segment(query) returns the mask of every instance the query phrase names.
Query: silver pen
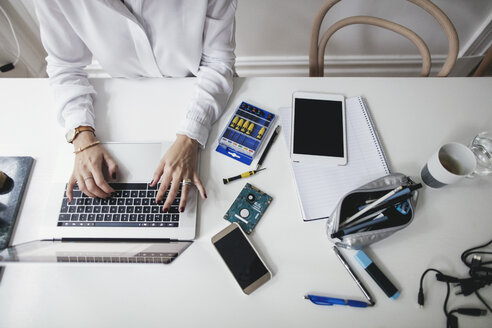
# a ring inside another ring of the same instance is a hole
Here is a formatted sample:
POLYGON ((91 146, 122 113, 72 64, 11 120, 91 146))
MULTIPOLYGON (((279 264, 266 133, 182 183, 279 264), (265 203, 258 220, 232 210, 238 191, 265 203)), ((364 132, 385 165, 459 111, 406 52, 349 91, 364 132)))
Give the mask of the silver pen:
POLYGON ((357 285, 364 295, 367 300, 370 304, 370 306, 371 306, 375 305, 375 301, 374 301, 365 287, 352 269, 347 262, 336 246, 333 246, 333 249, 336 255, 357 285))

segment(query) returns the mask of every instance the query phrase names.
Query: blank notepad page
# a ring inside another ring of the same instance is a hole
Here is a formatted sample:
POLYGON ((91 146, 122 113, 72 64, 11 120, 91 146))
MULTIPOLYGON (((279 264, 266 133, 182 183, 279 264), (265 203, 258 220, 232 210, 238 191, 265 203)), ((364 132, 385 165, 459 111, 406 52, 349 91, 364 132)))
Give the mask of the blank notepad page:
MULTIPOLYGON (((368 182, 390 173, 383 150, 364 101, 361 97, 354 97, 345 99, 346 109, 347 139, 348 161, 346 166, 332 166, 324 164, 304 163, 291 162, 298 196, 301 206, 303 220, 307 221, 316 219, 329 217, 335 208, 339 200, 348 192, 368 182)), ((287 145, 290 145, 291 133, 291 108, 286 108, 279 109, 281 123, 284 128, 282 129, 287 145)))

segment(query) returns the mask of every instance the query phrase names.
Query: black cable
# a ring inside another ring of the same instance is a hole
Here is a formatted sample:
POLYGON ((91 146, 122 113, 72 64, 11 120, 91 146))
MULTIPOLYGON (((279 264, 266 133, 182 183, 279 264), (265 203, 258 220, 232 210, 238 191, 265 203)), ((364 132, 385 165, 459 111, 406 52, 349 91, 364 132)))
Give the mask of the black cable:
MULTIPOLYGON (((420 285, 418 297, 418 303, 422 308, 424 304, 423 281, 425 277, 425 276, 428 272, 433 271, 437 273, 436 276, 437 278, 437 274, 444 276, 442 272, 438 270, 433 268, 428 268, 430 269, 425 270, 421 277, 420 281, 420 285)), ((450 287, 449 282, 445 282, 447 283, 447 290, 445 299, 443 307, 443 309, 445 316, 448 316, 447 305, 449 299, 450 291, 450 287)))
POLYGON ((459 311, 457 310, 453 310, 448 312, 447 308, 450 294, 450 282, 458 280, 457 278, 445 275, 440 271, 433 268, 428 268, 422 275, 420 281, 420 285, 418 297, 418 301, 419 305, 423 306, 424 304, 423 281, 427 273, 431 271, 436 272, 436 279, 439 281, 445 282, 447 287, 445 300, 443 306, 443 311, 445 315, 446 319, 446 328, 457 328, 458 324, 457 317, 452 314, 459 311))
POLYGON ((492 312, 492 308, 487 304, 483 298, 478 292, 479 291, 475 291, 475 294, 477 297, 484 305, 490 312, 492 312))
POLYGON ((461 255, 461 260, 469 269, 468 273, 470 277, 464 278, 459 278, 443 274, 441 271, 431 268, 425 270, 420 279, 420 283, 418 297, 418 304, 422 306, 424 305, 423 281, 427 273, 432 271, 436 273, 436 278, 438 281, 445 282, 447 286, 447 291, 443 306, 443 310, 446 317, 446 326, 449 328, 458 328, 458 317, 454 316, 457 314, 472 316, 482 316, 487 314, 487 310, 478 308, 459 308, 448 311, 447 307, 450 294, 450 283, 454 283, 461 288, 460 292, 455 294, 462 294, 466 296, 474 293, 477 297, 485 306, 488 310, 492 312, 491 308, 479 293, 478 290, 488 285, 492 284, 492 268, 485 265, 492 264, 492 261, 482 261, 482 255, 492 255, 492 252, 483 251, 479 250, 492 244, 492 239, 490 242, 465 250, 461 255), (473 254, 471 261, 466 260, 473 254))
MULTIPOLYGON (((468 287, 473 290, 469 293, 474 293, 477 297, 484 305, 488 310, 492 312, 491 306, 486 303, 482 296, 478 293, 478 289, 483 287, 492 283, 492 269, 485 266, 491 264, 492 264, 492 261, 482 261, 481 256, 479 260, 475 256, 482 255, 492 255, 492 252, 482 251, 478 250, 488 246, 492 244, 492 240, 486 243, 469 249, 464 251, 461 255, 461 259, 464 264, 469 268, 469 274, 472 280, 468 287), (467 258, 472 255, 475 257, 469 262, 467 262, 467 258)), ((463 284, 462 286, 463 295, 467 290, 463 291, 463 284)))
POLYGON ((476 251, 476 250, 489 246, 492 242, 492 240, 489 242, 479 246, 474 247, 464 251, 461 255, 461 259, 464 264, 469 267, 470 267, 471 263, 468 263, 466 260, 467 257, 472 254, 492 254, 492 252, 480 251, 476 251))

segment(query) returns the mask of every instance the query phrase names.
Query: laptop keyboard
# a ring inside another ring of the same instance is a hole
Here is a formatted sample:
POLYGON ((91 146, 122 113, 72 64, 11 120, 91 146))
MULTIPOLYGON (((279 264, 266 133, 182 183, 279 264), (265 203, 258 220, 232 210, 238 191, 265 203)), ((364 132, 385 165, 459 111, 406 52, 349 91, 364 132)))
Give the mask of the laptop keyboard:
POLYGON ((169 210, 165 213, 162 209, 164 201, 168 194, 169 188, 165 194, 164 199, 156 204, 155 198, 160 184, 154 187, 150 187, 144 183, 112 183, 111 186, 115 191, 110 198, 105 199, 95 198, 91 198, 80 191, 76 185, 72 193, 73 198, 71 203, 66 196, 63 198, 57 226, 86 227, 90 226, 111 227, 178 227, 180 218, 179 207, 181 195, 181 184, 177 195, 169 210))

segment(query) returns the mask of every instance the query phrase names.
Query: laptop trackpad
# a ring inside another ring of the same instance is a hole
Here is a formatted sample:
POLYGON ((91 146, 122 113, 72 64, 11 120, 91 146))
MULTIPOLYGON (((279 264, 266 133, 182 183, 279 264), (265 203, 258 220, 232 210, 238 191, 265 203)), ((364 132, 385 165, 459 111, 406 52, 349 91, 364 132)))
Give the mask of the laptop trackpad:
MULTIPOLYGON (((170 145, 169 143, 104 143, 105 148, 117 163, 118 167, 118 171, 116 180, 106 177, 108 181, 123 182, 130 182, 149 183, 152 179, 155 170, 164 153, 165 153, 170 145)), ((104 169, 106 176, 107 174, 107 169, 104 169)))

